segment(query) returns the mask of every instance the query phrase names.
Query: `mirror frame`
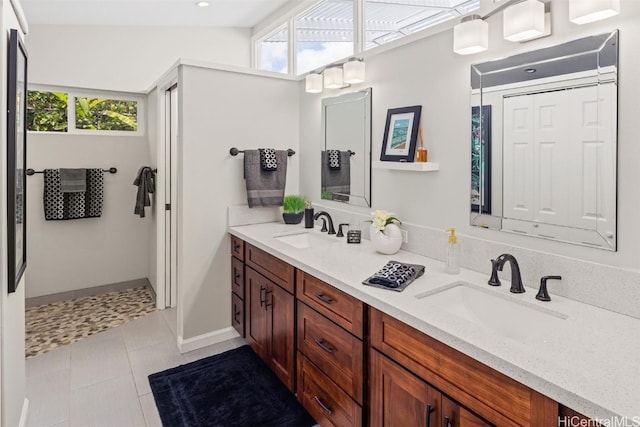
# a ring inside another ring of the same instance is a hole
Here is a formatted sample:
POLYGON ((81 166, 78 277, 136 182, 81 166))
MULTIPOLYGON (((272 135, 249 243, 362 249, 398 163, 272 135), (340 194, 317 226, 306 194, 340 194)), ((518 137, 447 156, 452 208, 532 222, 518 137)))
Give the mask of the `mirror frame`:
MULTIPOLYGON (((356 150, 355 156, 361 156, 364 160, 364 186, 365 190, 363 195, 358 195, 350 194, 348 201, 332 199, 331 201, 364 207, 371 207, 371 198, 372 190, 371 186, 372 164, 371 154, 372 148, 372 88, 368 87, 357 91, 342 94, 332 97, 323 98, 321 103, 322 107, 321 144, 321 152, 327 150, 327 108, 331 106, 354 101, 364 100, 366 112, 364 122, 364 129, 363 152, 361 153, 356 150), (353 203, 357 200, 362 203, 353 203)), ((324 188, 323 169, 321 164, 321 195, 324 188)))

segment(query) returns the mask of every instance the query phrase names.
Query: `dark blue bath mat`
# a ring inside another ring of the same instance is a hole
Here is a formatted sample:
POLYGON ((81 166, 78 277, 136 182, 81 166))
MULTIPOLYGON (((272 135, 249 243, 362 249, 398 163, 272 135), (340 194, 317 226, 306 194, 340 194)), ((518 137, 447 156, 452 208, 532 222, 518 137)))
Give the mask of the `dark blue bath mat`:
POLYGON ((309 427, 315 425, 315 421, 298 402, 293 394, 285 387, 268 367, 249 347, 246 345, 230 351, 161 372, 149 375, 149 381, 162 422, 164 427, 212 427, 216 426, 225 427, 259 427, 309 427))

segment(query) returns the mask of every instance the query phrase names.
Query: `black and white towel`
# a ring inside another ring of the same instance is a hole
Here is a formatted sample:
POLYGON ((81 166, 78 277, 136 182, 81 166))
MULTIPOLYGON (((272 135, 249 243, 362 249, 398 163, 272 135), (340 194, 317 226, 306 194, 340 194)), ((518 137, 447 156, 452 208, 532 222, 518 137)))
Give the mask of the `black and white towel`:
POLYGON ((333 170, 339 170, 341 166, 341 154, 339 150, 327 150, 328 164, 329 168, 333 170))
POLYGON ((44 169, 44 211, 46 220, 65 220, 85 218, 100 217, 102 213, 103 197, 103 171, 100 169, 86 169, 86 191, 82 192, 63 193, 61 187, 61 177, 59 169, 44 169))
POLYGON ((286 150, 276 150, 275 155, 278 166, 277 170, 271 171, 264 170, 261 163, 260 150, 245 150, 244 155, 244 176, 246 183, 248 206, 251 208, 255 207, 276 206, 282 205, 285 190, 288 154, 286 150))
POLYGON ((349 151, 330 150, 326 150, 321 153, 321 159, 322 167, 321 171, 322 189, 323 192, 331 195, 329 198, 333 200, 348 202, 350 198, 351 189, 350 164, 351 157, 349 151), (339 168, 331 168, 331 152, 337 152, 339 160, 339 168))
POLYGON ((260 161, 261 167, 263 171, 276 171, 278 167, 278 164, 276 156, 276 149, 259 149, 260 155, 260 161))
POLYGON ((425 267, 421 265, 407 264, 395 261, 389 261, 385 266, 376 273, 364 281, 363 284, 397 291, 399 292, 403 290, 416 279, 424 274, 425 267))

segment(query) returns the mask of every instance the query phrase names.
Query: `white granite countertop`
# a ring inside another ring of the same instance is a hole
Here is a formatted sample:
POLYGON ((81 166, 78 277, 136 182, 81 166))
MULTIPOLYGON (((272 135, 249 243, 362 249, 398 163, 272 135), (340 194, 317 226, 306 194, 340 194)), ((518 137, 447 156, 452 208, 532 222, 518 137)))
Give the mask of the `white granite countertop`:
MULTIPOLYGON (((402 251, 392 256, 376 253, 369 241, 363 239, 361 244, 347 244, 345 239, 320 233, 318 228, 307 230, 302 227, 277 223, 228 227, 230 233, 351 295, 504 374, 561 403, 594 419, 609 420, 613 417, 626 417, 640 426, 640 320, 553 295, 550 303, 535 300, 537 289, 529 288, 525 294, 510 294, 508 281, 498 288, 487 285, 489 275, 463 269, 459 275, 446 275, 443 262, 402 251), (467 282, 495 295, 563 314, 567 318, 555 323, 555 327, 543 330, 536 324, 528 325, 517 316, 520 304, 514 303, 515 310, 505 314, 503 322, 514 327, 512 338, 447 311, 417 296, 460 281, 467 282), (389 260, 426 265, 426 273, 400 293, 363 285, 362 281, 380 269, 389 260), (312 247, 299 249, 277 240, 274 236, 299 233, 311 231, 312 247), (530 338, 521 340, 517 336, 521 332, 530 338)), ((509 277, 508 267, 501 277, 509 277)), ((527 259, 519 259, 521 266, 527 259)))

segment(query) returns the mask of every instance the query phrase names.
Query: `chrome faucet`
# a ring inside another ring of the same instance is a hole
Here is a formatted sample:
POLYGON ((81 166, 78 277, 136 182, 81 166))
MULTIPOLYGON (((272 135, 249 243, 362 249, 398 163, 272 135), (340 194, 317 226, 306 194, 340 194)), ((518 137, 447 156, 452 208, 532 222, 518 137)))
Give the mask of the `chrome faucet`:
POLYGON ((497 272, 502 271, 506 262, 509 262, 511 266, 511 285, 510 292, 515 293, 523 293, 526 291, 522 283, 521 275, 518 263, 514 256, 509 254, 502 254, 495 260, 491 260, 492 264, 492 270, 491 277, 487 284, 494 286, 500 286, 501 284, 497 272))
POLYGON ((314 220, 318 220, 319 218, 323 216, 327 218, 328 224, 328 234, 336 234, 334 227, 333 221, 330 215, 325 211, 320 211, 313 216, 314 220))

